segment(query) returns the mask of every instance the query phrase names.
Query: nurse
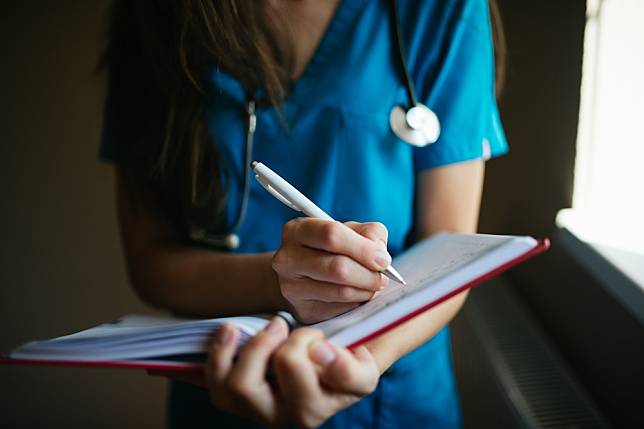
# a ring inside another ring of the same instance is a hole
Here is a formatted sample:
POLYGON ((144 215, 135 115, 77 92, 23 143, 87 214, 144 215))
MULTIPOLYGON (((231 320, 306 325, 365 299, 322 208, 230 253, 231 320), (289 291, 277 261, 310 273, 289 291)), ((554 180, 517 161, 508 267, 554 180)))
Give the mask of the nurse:
MULTIPOLYGON (((108 86, 101 157, 117 166, 117 203, 124 249, 133 289, 148 303, 180 314, 208 317, 287 310, 304 324, 327 319, 367 301, 389 281, 380 272, 393 257, 416 241, 441 230, 476 231, 485 160, 508 151, 495 102, 495 69, 489 6, 487 0, 417 1, 319 0, 228 1, 114 1, 105 58, 108 86), (249 158, 263 162, 293 184, 339 222, 298 217, 247 176, 249 158), (411 104, 404 74, 408 73, 419 102, 426 104, 440 118, 440 138, 422 148, 403 141, 390 127, 391 108, 411 104), (405 68, 400 66, 399 53, 404 52, 405 68), (393 31, 398 24, 401 48, 393 31)), ((302 329, 290 335, 283 320, 276 318, 242 350, 235 351, 238 332, 227 326, 214 339, 205 378, 172 381, 169 418, 171 427, 250 427, 292 425, 331 428, 378 427, 460 427, 461 418, 451 363, 448 324, 466 299, 463 293, 352 351, 332 346, 316 330, 302 329)))

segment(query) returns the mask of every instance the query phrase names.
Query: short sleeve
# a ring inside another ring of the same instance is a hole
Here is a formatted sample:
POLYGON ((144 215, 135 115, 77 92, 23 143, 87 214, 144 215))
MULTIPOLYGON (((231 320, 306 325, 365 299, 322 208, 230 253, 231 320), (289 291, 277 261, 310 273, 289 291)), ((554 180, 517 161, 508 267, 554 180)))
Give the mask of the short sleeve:
MULTIPOLYGON (((414 163, 417 171, 475 159, 486 159, 507 153, 508 148, 495 97, 495 78, 493 45, 488 5, 486 0, 465 0, 446 13, 453 15, 444 18, 443 33, 438 35, 438 53, 424 58, 420 52, 416 55, 420 63, 417 67, 420 83, 419 99, 436 112, 441 125, 441 134, 436 142, 425 147, 414 149, 414 163)), ((421 48, 428 43, 424 41, 416 45, 421 48)), ((432 32, 426 29, 426 38, 432 32)))

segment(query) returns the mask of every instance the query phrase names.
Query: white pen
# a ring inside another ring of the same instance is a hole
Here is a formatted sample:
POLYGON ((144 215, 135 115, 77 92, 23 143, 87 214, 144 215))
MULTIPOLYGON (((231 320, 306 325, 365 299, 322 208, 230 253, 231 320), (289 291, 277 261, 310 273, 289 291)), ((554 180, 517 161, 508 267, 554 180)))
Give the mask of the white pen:
MULTIPOLYGON (((254 161, 252 165, 257 180, 266 190, 283 203, 294 210, 299 211, 310 217, 333 221, 334 219, 317 206, 309 199, 294 187, 276 173, 262 163, 254 161)), ((406 282, 393 266, 389 265, 382 273, 389 278, 406 286, 406 282)))

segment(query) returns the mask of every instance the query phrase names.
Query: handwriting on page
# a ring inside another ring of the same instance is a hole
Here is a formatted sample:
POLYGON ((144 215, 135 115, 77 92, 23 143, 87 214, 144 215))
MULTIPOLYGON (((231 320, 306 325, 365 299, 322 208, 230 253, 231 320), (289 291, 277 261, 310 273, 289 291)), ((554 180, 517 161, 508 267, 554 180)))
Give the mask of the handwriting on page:
POLYGON ((427 265, 427 270, 423 272, 421 276, 415 281, 415 285, 418 286, 437 279, 448 273, 452 272, 467 263, 478 257, 481 253, 490 247, 482 243, 478 243, 475 245, 469 245, 461 249, 463 253, 455 254, 447 253, 443 254, 433 263, 427 265))
POLYGON ((346 327, 359 322, 421 289, 428 287, 444 276, 455 271, 499 245, 505 240, 501 238, 462 236, 452 236, 447 237, 438 236, 418 247, 410 250, 402 257, 394 261, 394 265, 408 282, 405 287, 390 281, 385 289, 378 293, 369 301, 357 308, 327 321, 319 323, 313 326, 321 329, 329 336, 340 331, 346 327))

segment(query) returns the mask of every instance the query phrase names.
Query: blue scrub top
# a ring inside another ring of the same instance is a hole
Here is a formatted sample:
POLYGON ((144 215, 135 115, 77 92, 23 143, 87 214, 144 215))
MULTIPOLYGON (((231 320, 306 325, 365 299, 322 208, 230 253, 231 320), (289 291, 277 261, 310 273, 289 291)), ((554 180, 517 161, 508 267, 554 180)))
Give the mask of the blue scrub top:
MULTIPOLYGON (((295 84, 293 92, 283 107, 283 120, 274 108, 259 108, 252 158, 264 163, 303 192, 334 218, 341 221, 380 221, 389 229, 389 251, 393 256, 402 251, 413 222, 415 180, 420 171, 438 166, 501 154, 507 150, 494 97, 494 66, 487 0, 400 2, 399 7, 405 47, 408 52, 408 66, 420 101, 426 103, 439 117, 442 131, 438 142, 423 148, 416 148, 399 140, 389 128, 389 114, 393 105, 409 103, 398 67, 397 54, 393 42, 386 1, 345 0, 341 3, 309 65, 295 84)), ((240 210, 243 186, 246 92, 237 80, 217 68, 212 71, 213 100, 207 117, 210 130, 227 164, 230 190, 226 212, 229 229, 236 221, 240 210)), ((237 232, 242 242, 237 252, 258 252, 274 250, 280 245, 282 225, 297 215, 265 191, 255 180, 251 180, 247 217, 237 232)))
MULTIPOLYGON (((294 185, 334 218, 343 221, 380 221, 389 229, 388 251, 394 256, 404 250, 414 219, 414 198, 416 179, 421 170, 503 154, 508 151, 495 100, 493 50, 487 0, 467 0, 399 1, 398 7, 409 69, 419 100, 435 111, 442 125, 439 141, 420 149, 398 139, 389 128, 389 113, 394 105, 408 103, 391 31, 387 1, 343 0, 306 70, 298 80, 280 115, 271 106, 258 109, 252 159, 263 162, 294 185)), ((426 344, 399 360, 383 375, 376 391, 323 424, 324 428, 360 428, 459 427, 461 420, 450 355, 449 333, 446 328, 426 344)), ((236 79, 216 68, 211 71, 212 99, 207 118, 209 129, 227 165, 229 192, 226 214, 229 227, 236 222, 241 203, 247 94, 236 79)), ((237 252, 274 251, 279 245, 283 224, 298 215, 266 192, 255 180, 251 180, 247 217, 237 232, 242 242, 237 252)), ((251 423, 211 409, 206 392, 177 382, 171 392, 170 426, 256 427, 251 423)), ((103 141, 102 156, 110 158, 109 139, 103 141)))

